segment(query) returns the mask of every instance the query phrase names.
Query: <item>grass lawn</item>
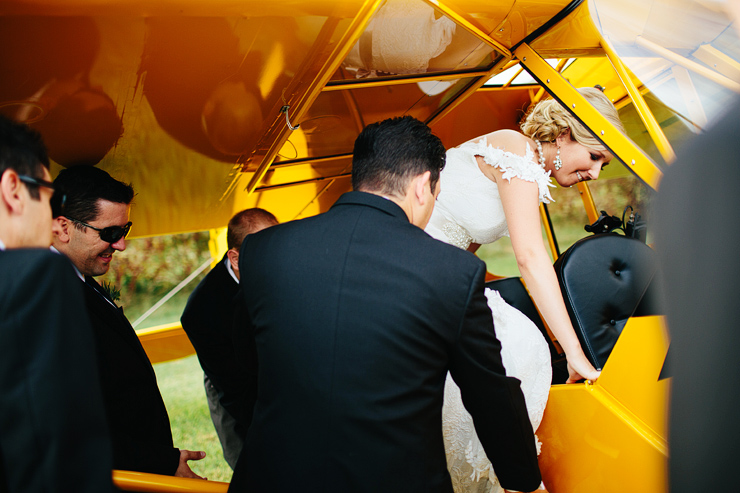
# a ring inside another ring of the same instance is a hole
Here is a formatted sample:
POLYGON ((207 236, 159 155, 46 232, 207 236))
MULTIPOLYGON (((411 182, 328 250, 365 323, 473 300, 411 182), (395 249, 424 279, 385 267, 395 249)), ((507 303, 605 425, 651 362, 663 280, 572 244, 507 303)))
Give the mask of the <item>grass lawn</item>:
POLYGON ((196 474, 206 477, 210 480, 230 482, 232 471, 223 458, 221 446, 212 423, 209 412, 203 385, 203 373, 196 356, 190 357, 154 365, 159 387, 169 414, 175 447, 194 451, 203 450, 207 453, 205 459, 190 462, 191 468, 196 474))

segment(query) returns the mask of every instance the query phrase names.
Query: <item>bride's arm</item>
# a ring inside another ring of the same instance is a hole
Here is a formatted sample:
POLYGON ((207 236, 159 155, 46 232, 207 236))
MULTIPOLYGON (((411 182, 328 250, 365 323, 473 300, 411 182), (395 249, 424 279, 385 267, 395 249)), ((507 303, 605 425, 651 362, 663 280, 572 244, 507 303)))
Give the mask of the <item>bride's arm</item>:
POLYGON ((516 178, 509 181, 502 178, 499 170, 493 169, 494 173, 498 175, 496 180, 504 210, 513 248, 521 275, 538 309, 565 352, 568 362, 569 377, 568 384, 583 378, 594 380, 600 375, 586 358, 569 318, 561 293, 554 269, 542 238, 539 210, 539 194, 537 184, 516 178))

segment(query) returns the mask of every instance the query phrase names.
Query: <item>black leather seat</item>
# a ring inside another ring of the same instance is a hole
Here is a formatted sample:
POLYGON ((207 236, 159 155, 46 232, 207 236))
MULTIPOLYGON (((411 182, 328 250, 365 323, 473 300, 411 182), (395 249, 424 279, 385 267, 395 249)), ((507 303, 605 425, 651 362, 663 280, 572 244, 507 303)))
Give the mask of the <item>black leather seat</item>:
MULTIPOLYGON (((616 234, 600 234, 581 239, 561 255, 554 265, 566 307, 585 354, 596 368, 602 369, 629 316, 655 314, 661 312, 654 303, 647 303, 647 292, 655 290, 651 286, 657 270, 657 259, 653 250, 641 241, 616 234)), ((506 302, 518 309, 534 322, 547 341, 550 348, 553 370, 553 384, 566 382, 568 376, 565 356, 552 341, 536 308, 520 278, 514 277, 487 282, 486 286, 498 291, 506 302)))
MULTIPOLYGON (((641 241, 616 234, 601 234, 581 239, 560 256, 554 265, 568 313, 586 355, 596 368, 603 367, 629 317, 633 316, 643 300, 656 275, 658 261, 654 251, 641 241)), ((640 315, 653 314, 660 311, 655 306, 649 307, 642 303, 640 315)))

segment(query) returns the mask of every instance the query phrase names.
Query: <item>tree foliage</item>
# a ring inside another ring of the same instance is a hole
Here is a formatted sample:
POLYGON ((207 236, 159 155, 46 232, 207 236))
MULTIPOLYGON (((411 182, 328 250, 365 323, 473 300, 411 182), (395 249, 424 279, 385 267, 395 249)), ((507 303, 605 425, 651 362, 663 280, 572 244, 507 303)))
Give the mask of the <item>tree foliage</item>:
POLYGON ((210 258, 208 247, 209 232, 192 233, 134 239, 126 241, 126 250, 115 254, 107 274, 98 278, 98 282, 108 282, 121 291, 121 304, 125 306, 130 305, 136 296, 163 296, 210 258))

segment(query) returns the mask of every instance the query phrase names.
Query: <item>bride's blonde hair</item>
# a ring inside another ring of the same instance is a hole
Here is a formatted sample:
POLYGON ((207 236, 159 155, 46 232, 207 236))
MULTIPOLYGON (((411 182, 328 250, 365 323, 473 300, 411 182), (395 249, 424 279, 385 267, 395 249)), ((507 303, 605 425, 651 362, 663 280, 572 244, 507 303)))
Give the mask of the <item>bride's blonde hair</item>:
MULTIPOLYGON (((526 136, 541 142, 552 142, 565 131, 570 129, 571 137, 583 146, 596 150, 606 150, 604 146, 566 109, 557 101, 553 99, 547 99, 540 102, 530 109, 520 128, 526 136)), ((596 88, 587 87, 577 89, 608 121, 624 134, 626 132, 615 107, 602 91, 596 88)))

